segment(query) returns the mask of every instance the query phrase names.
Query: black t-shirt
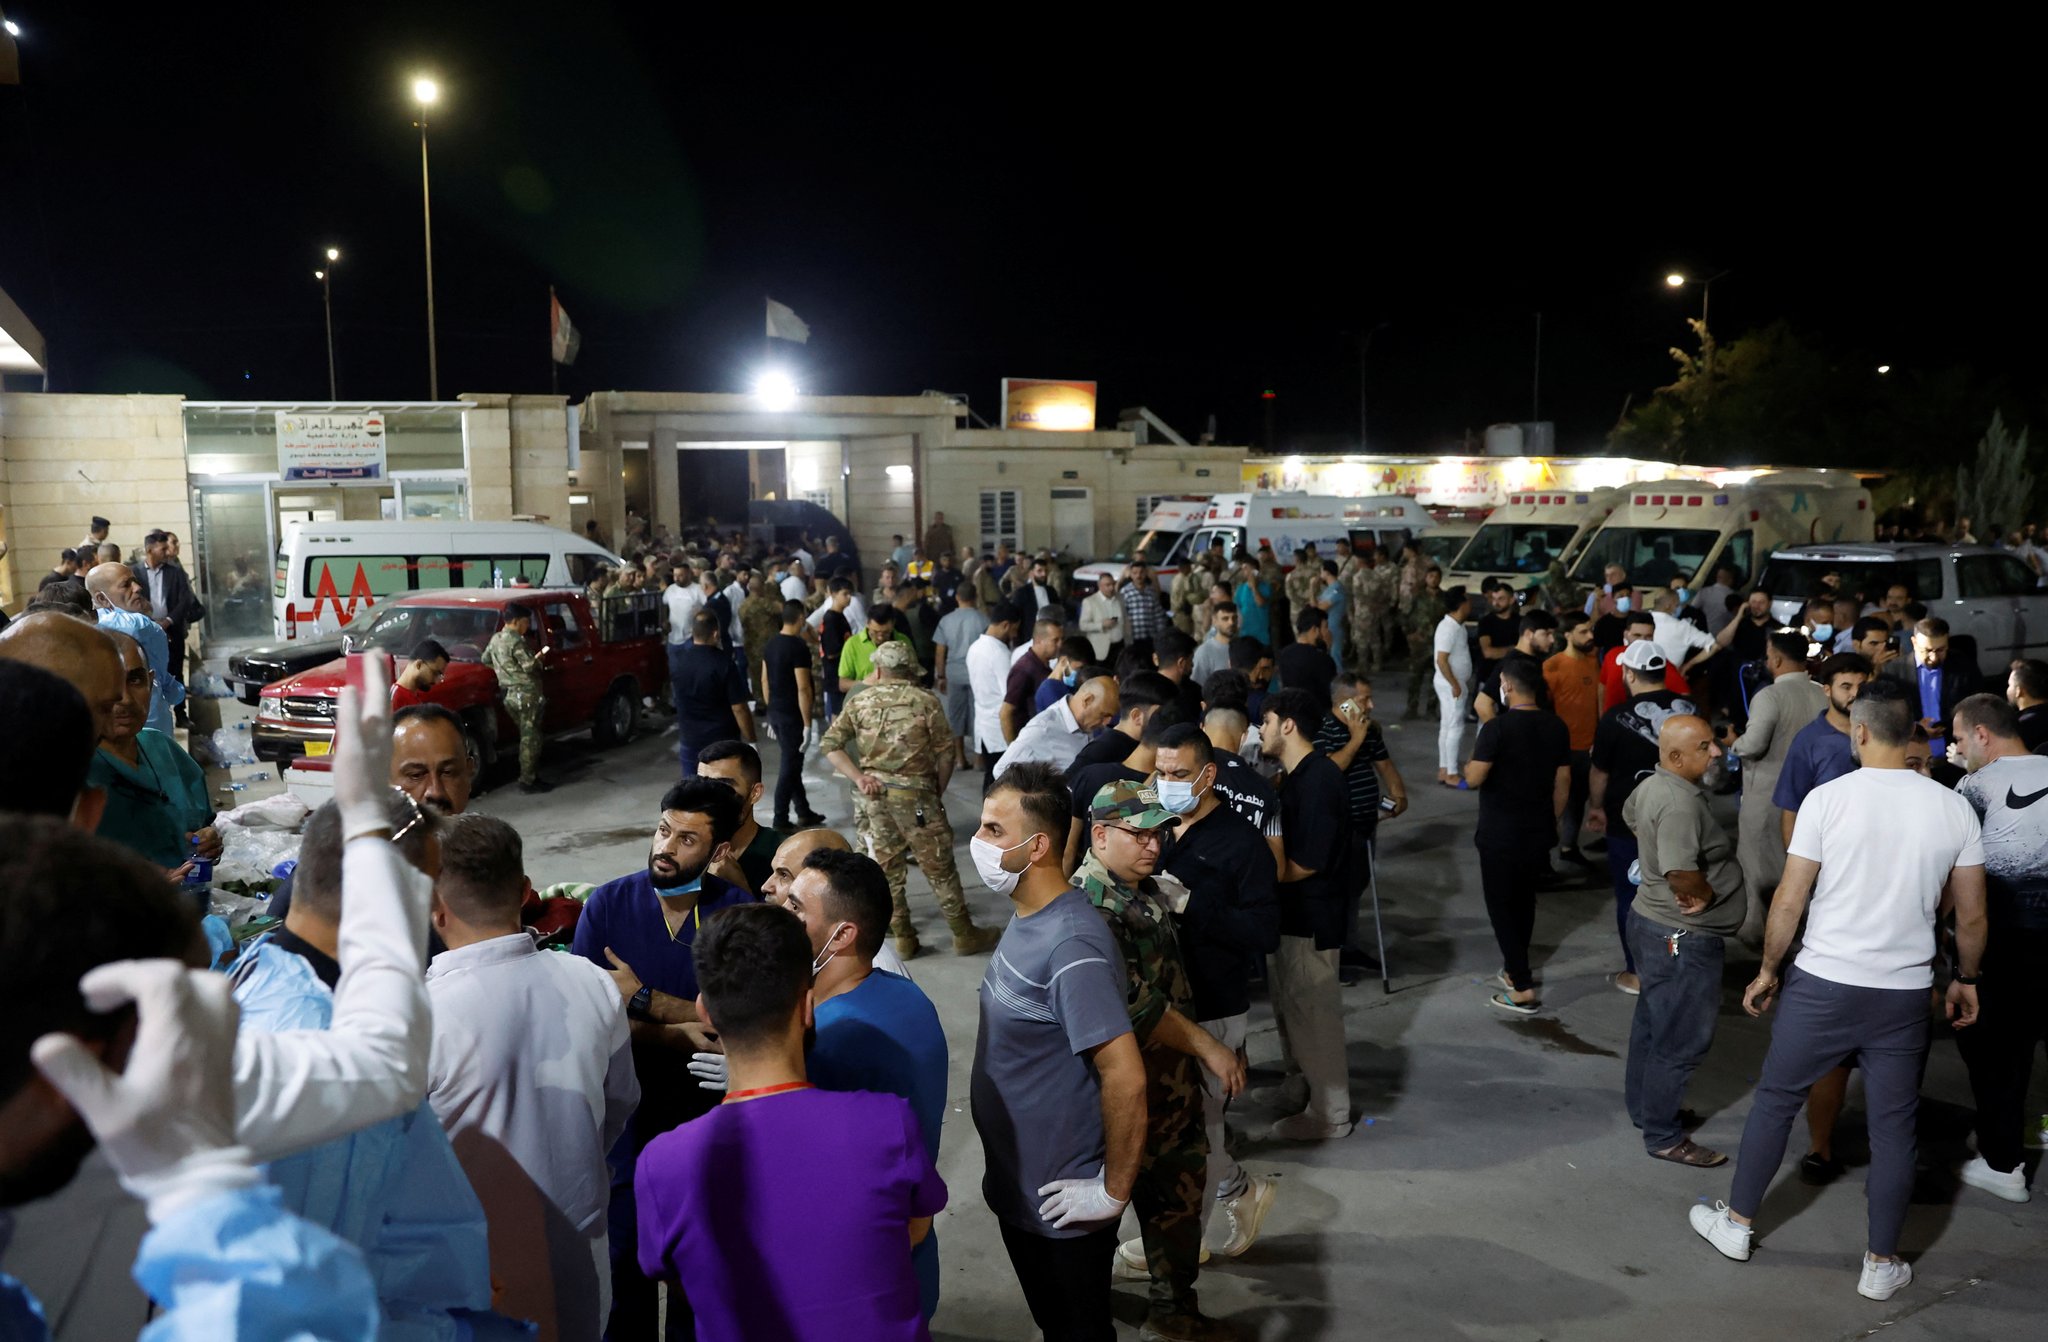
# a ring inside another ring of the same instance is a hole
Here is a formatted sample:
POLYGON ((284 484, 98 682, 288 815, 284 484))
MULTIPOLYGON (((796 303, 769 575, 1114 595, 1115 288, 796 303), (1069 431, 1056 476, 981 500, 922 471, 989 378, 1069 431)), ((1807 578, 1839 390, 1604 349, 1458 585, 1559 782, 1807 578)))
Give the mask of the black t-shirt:
POLYGON ((719 741, 739 738, 739 730, 731 705, 747 702, 748 694, 745 681, 731 657, 716 647, 693 643, 686 646, 675 668, 672 688, 682 740, 695 750, 719 741))
POLYGON ((1343 944, 1349 892, 1343 880, 1351 828, 1349 799, 1343 773, 1327 755, 1314 751, 1287 774, 1279 791, 1286 857, 1315 873, 1306 879, 1277 885, 1282 934, 1314 938, 1316 949, 1330 949, 1343 944))
POLYGON ((1231 810, 1251 823, 1263 837, 1271 820, 1277 815, 1279 804, 1278 794, 1271 784, 1240 756, 1217 751, 1212 754, 1217 767, 1216 791, 1231 810))
POLYGON ((778 716, 800 718, 802 714, 795 671, 813 669, 809 648, 803 638, 777 633, 765 646, 763 653, 764 678, 769 698, 769 712, 778 716))
POLYGON ((821 620, 820 631, 820 651, 825 666, 835 668, 835 672, 829 679, 830 688, 837 690, 836 668, 845 644, 852 635, 851 625, 844 614, 838 611, 828 610, 821 620))
POLYGON ((1533 683, 1539 701, 1544 707, 1549 708, 1549 694, 1547 684, 1542 674, 1542 660, 1517 648, 1510 651, 1506 657, 1486 663, 1479 676, 1476 693, 1492 700, 1495 705, 1504 707, 1505 702, 1500 687, 1500 672, 1510 663, 1518 660, 1534 670, 1533 683))
POLYGON ((940 613, 949 612, 956 607, 955 594, 962 580, 958 569, 939 566, 934 568, 929 580, 940 613))
POLYGON ((1505 615, 1490 612, 1477 619, 1475 633, 1480 639, 1489 639, 1495 649, 1512 648, 1519 638, 1520 624, 1520 613, 1512 609, 1505 615))
POLYGON ((1779 627, 1774 619, 1767 619, 1762 625, 1751 621, 1745 612, 1734 617, 1735 631, 1731 636, 1727 651, 1732 655, 1722 660, 1730 667, 1737 667, 1746 662, 1762 659, 1767 653, 1769 634, 1779 627))
POLYGON ((733 617, 731 603, 722 590, 707 598, 703 605, 702 609, 715 617, 719 636, 719 647, 728 648, 730 641, 730 628, 733 617))
POLYGON ((1067 776, 1071 781, 1083 769, 1093 765, 1122 763, 1137 747, 1139 741, 1121 731, 1110 730, 1101 733, 1085 744, 1067 768, 1067 776))
POLYGON ((1603 715, 1597 723, 1590 765, 1608 775, 1602 806, 1607 816, 1607 834, 1632 838, 1632 832, 1622 818, 1622 807, 1641 779, 1653 773, 1659 761, 1658 735, 1665 719, 1677 713, 1694 713, 1691 701, 1666 688, 1631 697, 1603 715))
POLYGON ((2048 741, 2048 705, 2037 705, 2031 708, 2020 710, 2018 714, 2018 724, 2021 738, 2029 751, 2039 751, 2043 744, 2048 741))
POLYGON ((1194 683, 1194 679, 1191 673, 1177 685, 1178 705, 1183 715, 1183 722, 1199 725, 1202 721, 1206 711, 1200 687, 1194 683))
POLYGON ((1546 851, 1556 840, 1553 792, 1557 769, 1570 764, 1569 730, 1557 715, 1534 706, 1503 711, 1480 727, 1470 759, 1492 765, 1482 788, 1474 845, 1484 849, 1535 854, 1546 851))
POLYGON ((1248 983, 1265 955, 1277 949, 1279 932, 1275 866, 1271 850, 1255 826, 1222 804, 1195 825, 1179 828, 1162 861, 1163 869, 1189 887, 1187 908, 1176 918, 1180 945, 1193 992, 1193 1019, 1202 1022, 1239 1014, 1250 1009, 1248 983))
MULTIPOLYGON (((1380 725, 1374 721, 1368 726, 1364 740, 1349 766, 1344 771, 1351 816, 1354 827, 1362 826, 1368 838, 1376 828, 1382 791, 1375 762, 1389 759, 1380 725)), ((1327 713, 1312 742, 1317 749, 1331 756, 1348 746, 1350 736, 1343 722, 1333 713, 1327 713)))
POLYGON ((1284 688, 1301 689, 1313 697, 1321 708, 1327 710, 1331 703, 1330 688, 1337 671, 1336 664, 1327 651, 1319 646, 1295 642, 1280 650, 1275 659, 1275 669, 1280 683, 1284 688))
POLYGON ((1089 823, 1089 814, 1095 794, 1106 784, 1117 781, 1144 782, 1149 776, 1130 769, 1119 763, 1101 763, 1070 769, 1066 776, 1069 784, 1071 812, 1074 819, 1083 823, 1077 856, 1084 859, 1092 849, 1092 827, 1089 823))
POLYGON ((1623 645, 1626 625, 1626 616, 1619 614, 1608 614, 1598 617, 1593 623, 1593 635, 1597 651, 1604 655, 1606 651, 1623 645))

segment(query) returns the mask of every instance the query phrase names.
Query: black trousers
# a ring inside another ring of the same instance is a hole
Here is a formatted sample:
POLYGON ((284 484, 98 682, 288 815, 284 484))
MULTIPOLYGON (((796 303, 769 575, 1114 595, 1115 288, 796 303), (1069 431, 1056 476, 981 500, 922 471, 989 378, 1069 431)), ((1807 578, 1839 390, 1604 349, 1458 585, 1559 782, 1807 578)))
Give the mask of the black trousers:
POLYGON ((1536 909, 1536 878, 1543 865, 1543 850, 1478 848, 1485 906, 1497 940, 1506 973, 1517 991, 1528 991, 1533 985, 1529 956, 1536 909))
POLYGON ((1113 1342, 1116 1332, 1111 1309, 1111 1267, 1118 1244, 1116 1224, 1081 1237, 1060 1239, 1041 1236, 1000 1221, 1001 1235, 1032 1316, 1046 1342, 1113 1342))
POLYGON ((805 740, 805 733, 801 717, 795 713, 783 714, 771 711, 767 716, 781 754, 775 790, 773 816, 778 827, 793 817, 792 805, 801 813, 813 813, 814 809, 809 802, 802 775, 805 740))
POLYGON ((1577 851, 1584 815, 1589 799, 1590 751, 1574 750, 1570 754, 1570 789, 1564 811, 1559 822, 1559 843, 1564 850, 1577 851))
POLYGON ((2034 1050, 2048 1040, 2048 999, 2042 995, 2043 974, 2048 974, 2048 933, 1998 929, 1989 939, 1983 965, 1983 982, 1978 989, 1981 1015, 1976 1023, 1955 1033, 1958 1049, 1967 1067, 1977 1109, 1976 1122, 1978 1152, 1993 1169, 2005 1174, 2022 1165, 2026 1107, 2034 1050))

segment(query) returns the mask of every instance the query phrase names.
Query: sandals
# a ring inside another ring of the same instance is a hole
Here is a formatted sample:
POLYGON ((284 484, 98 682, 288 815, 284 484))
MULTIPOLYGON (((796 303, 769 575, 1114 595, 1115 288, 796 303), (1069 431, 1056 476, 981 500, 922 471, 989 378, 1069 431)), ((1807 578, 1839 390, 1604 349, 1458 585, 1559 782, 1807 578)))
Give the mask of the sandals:
POLYGON ((1726 1164, 1729 1158, 1726 1154, 1699 1145, 1689 1137, 1665 1152, 1649 1152, 1653 1158, 1697 1168, 1713 1168, 1726 1164))
POLYGON ((1536 1015, 1540 1009, 1540 1001, 1534 1001, 1523 1003, 1516 1002, 1504 992, 1497 992, 1490 995, 1489 1000, 1490 1005, 1515 1015, 1527 1017, 1536 1015))

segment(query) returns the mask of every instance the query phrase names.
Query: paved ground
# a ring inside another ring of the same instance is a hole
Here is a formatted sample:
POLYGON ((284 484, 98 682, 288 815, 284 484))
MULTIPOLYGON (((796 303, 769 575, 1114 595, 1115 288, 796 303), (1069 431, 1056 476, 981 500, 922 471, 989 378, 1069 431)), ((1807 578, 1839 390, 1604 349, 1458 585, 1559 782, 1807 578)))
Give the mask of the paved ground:
MULTIPOLYGON (((1423 723, 1387 736, 1417 804, 1383 829, 1381 875, 1394 993, 1368 982, 1345 992, 1358 1129, 1339 1143, 1292 1147, 1263 1140, 1273 1112, 1253 1099, 1232 1115, 1250 1169, 1280 1176, 1282 1192, 1259 1243, 1241 1259, 1204 1270, 1204 1306, 1265 1338, 1539 1339, 1848 1338, 1883 1330, 1892 1338, 2004 1339, 2027 1334, 2048 1304, 2048 1205, 2012 1206, 1954 1182, 1968 1130, 1968 1086, 1952 1045, 1934 1049, 1923 1108, 1923 1175, 1904 1243, 1920 1279, 1884 1306, 1854 1294, 1863 1227, 1860 1103, 1854 1090, 1842 1146, 1856 1163, 1836 1187, 1808 1190, 1787 1169, 1767 1201, 1756 1257, 1743 1266, 1720 1259, 1688 1230, 1684 1214, 1694 1201, 1727 1196, 1727 1171, 1695 1172, 1647 1159, 1620 1103, 1620 1075, 1633 1001, 1607 985, 1620 960, 1605 887, 1545 895, 1536 933, 1547 1011, 1534 1021, 1508 1020, 1485 1006, 1482 981, 1498 963, 1480 900, 1470 833, 1476 798, 1432 786, 1434 733, 1423 723)), ((934 1333, 947 1338, 1025 1339, 1034 1336, 992 1220, 980 1204, 981 1151, 964 1103, 983 961, 928 950, 911 969, 938 1005, 953 1047, 954 1077, 941 1163, 955 1203, 939 1220, 946 1282, 934 1333)), ((606 879, 642 864, 660 787, 672 776, 672 735, 606 753, 558 747, 560 791, 540 799, 500 790, 480 805, 520 826, 534 880, 606 879)), ((1736 1005, 1754 961, 1733 959, 1721 1033, 1690 1094, 1705 1143, 1733 1151, 1768 1034, 1736 1005)), ((957 778, 947 799, 962 870, 982 783, 973 773, 957 778)), ((835 824, 851 830, 848 790, 813 756, 810 796, 835 824)), ((1249 1055, 1270 1084, 1277 1048, 1270 1011, 1255 1006, 1249 1055)), ((912 872, 912 896, 928 946, 949 944, 921 876, 912 872)), ((1006 919, 1008 906, 968 878, 978 920, 1006 919)), ((1142 1317, 1142 1287, 1119 1291, 1129 1333, 1142 1317)), ((2048 1112, 2048 1087, 2037 1074, 2034 1112, 2048 1112)))

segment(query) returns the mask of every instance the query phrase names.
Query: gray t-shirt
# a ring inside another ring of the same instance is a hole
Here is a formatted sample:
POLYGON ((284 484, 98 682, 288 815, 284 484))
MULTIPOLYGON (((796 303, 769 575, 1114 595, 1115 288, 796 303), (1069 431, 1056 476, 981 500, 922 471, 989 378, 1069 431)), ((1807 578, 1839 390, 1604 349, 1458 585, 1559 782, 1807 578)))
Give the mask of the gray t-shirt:
POLYGON ((967 683, 965 660, 968 648, 988 629, 990 622, 987 616, 977 608, 957 607, 939 620, 931 641, 947 648, 947 663, 949 672, 957 672, 957 678, 962 685, 967 683))
POLYGON ((986 1156, 983 1198, 997 1217, 1023 1230, 1051 1238, 1077 1237, 1103 1228, 1098 1224, 1055 1229, 1038 1216, 1039 1188, 1059 1178, 1091 1178, 1103 1169, 1105 1150, 1097 1074, 1083 1054, 1132 1030, 1124 1001, 1125 965, 1107 925, 1082 892, 1071 888, 1033 915, 1011 919, 990 961, 979 991, 980 1024, 971 1076, 971 1110, 986 1156))
POLYGON ((1634 910, 1650 921, 1666 926, 1729 936, 1740 930, 1747 906, 1735 844, 1712 815, 1703 789, 1660 765, 1633 790, 1624 805, 1623 818, 1638 841, 1641 882, 1634 899, 1634 910), (1682 915, 1665 877, 1667 871, 1694 871, 1703 873, 1714 896, 1699 915, 1682 915))

